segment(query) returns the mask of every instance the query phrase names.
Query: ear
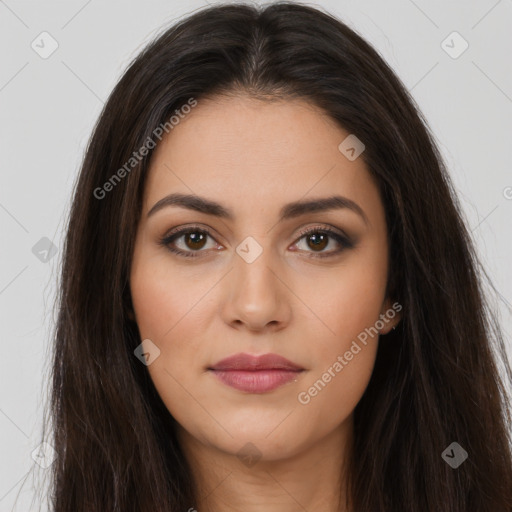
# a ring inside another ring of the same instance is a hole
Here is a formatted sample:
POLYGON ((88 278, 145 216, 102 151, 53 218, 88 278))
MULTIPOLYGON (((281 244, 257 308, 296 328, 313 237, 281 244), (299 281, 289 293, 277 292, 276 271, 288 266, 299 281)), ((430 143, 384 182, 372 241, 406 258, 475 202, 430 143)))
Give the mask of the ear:
POLYGON ((124 299, 125 305, 125 309, 126 315, 130 320, 135 322, 136 321, 135 314, 132 301, 131 298, 131 294, 127 294, 124 299))
POLYGON ((402 318, 402 311, 403 307, 398 301, 394 301, 388 297, 384 301, 379 318, 384 325, 379 331, 380 334, 383 335, 387 334, 396 327, 402 318))

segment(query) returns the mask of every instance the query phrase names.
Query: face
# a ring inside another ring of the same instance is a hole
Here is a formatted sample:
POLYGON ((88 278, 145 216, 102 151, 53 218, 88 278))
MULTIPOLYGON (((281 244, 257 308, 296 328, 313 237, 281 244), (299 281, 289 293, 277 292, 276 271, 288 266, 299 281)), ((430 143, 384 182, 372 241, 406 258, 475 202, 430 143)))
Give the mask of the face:
POLYGON ((314 105, 298 100, 265 102, 240 96, 199 101, 196 107, 174 127, 154 151, 148 176, 131 268, 130 285, 136 322, 146 351, 153 354, 147 367, 156 389, 185 436, 212 449, 235 454, 249 442, 256 446, 263 459, 273 460, 297 454, 351 423, 353 410, 363 394, 372 373, 378 341, 375 329, 386 334, 400 318, 385 295, 388 272, 388 243, 383 203, 362 158, 350 159, 337 147, 349 135, 314 105), (238 371, 217 365, 222 359, 241 354, 252 356, 275 354, 295 364, 296 372, 270 359, 260 361, 262 368, 239 361, 238 371), (163 199, 174 193, 200 198, 188 203, 163 199), (328 205, 317 201, 340 196, 328 205))

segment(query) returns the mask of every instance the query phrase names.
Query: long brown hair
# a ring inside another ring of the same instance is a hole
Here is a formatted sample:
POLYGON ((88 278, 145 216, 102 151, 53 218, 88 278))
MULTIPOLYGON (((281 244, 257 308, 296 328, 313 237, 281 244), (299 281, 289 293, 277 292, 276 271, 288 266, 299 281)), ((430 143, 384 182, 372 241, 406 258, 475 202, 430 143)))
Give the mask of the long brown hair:
POLYGON ((126 167, 121 180, 104 187, 171 115, 188 101, 239 91, 261 98, 303 98, 316 104, 349 132, 354 134, 367 146, 362 157, 379 187, 385 209, 390 249, 389 295, 404 307, 399 327, 381 340, 372 378, 354 413, 355 435, 348 481, 351 510, 362 512, 469 512, 511 512, 512 504, 511 412, 508 398, 512 377, 502 334, 481 282, 486 273, 478 259, 455 193, 430 130, 409 93, 376 51, 350 28, 323 10, 284 1, 266 7, 233 4, 204 8, 167 29, 133 61, 109 97, 89 143, 75 189, 64 248, 53 356, 51 400, 52 442, 58 456, 52 467, 51 505, 54 512, 181 511, 200 508, 189 465, 175 437, 175 421, 158 396, 145 366, 132 354, 141 341, 130 311, 129 271, 144 186, 152 151, 126 167), (468 459, 454 470, 441 455, 455 441, 468 453, 468 459))

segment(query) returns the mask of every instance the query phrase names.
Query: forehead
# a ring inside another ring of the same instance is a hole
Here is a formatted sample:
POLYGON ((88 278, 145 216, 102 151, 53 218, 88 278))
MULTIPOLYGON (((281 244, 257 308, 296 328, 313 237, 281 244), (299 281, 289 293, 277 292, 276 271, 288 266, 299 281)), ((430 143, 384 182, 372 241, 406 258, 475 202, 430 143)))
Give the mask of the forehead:
POLYGON ((314 104, 299 99, 264 101, 241 95, 232 97, 216 97, 201 101, 171 129, 155 149, 146 182, 144 207, 146 212, 164 195, 175 192, 208 196, 232 205, 234 210, 244 210, 248 213, 263 209, 277 209, 284 203, 310 196, 318 197, 338 193, 364 205, 376 215, 382 214, 379 193, 361 157, 350 162, 337 147, 350 134, 314 104))

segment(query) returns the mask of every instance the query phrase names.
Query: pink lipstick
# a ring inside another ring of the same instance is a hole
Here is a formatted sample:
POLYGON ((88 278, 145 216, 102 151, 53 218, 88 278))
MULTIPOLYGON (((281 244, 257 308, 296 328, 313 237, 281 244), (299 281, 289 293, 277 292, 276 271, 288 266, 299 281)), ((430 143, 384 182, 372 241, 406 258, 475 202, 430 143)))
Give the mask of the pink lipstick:
POLYGON ((241 391, 252 393, 263 393, 271 391, 297 378, 304 369, 298 365, 277 354, 266 354, 259 356, 253 356, 249 354, 239 353, 224 359, 207 369, 211 372, 225 384, 241 391))

